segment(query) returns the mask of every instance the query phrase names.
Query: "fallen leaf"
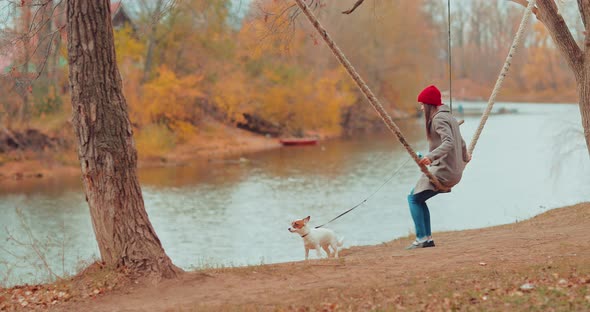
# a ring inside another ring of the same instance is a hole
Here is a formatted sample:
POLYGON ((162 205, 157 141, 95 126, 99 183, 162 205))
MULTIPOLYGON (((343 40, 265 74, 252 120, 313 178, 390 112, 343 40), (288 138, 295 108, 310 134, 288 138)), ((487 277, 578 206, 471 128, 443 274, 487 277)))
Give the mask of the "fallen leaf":
POLYGON ((322 311, 328 312, 335 311, 338 306, 336 303, 323 303, 322 311))

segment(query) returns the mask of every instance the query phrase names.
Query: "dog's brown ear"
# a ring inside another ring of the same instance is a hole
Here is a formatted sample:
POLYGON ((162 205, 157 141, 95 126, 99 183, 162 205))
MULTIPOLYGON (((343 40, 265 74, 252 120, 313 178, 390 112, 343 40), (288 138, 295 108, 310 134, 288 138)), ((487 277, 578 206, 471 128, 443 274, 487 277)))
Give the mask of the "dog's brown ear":
POLYGON ((305 223, 309 222, 310 218, 310 216, 307 216, 304 220, 305 223))

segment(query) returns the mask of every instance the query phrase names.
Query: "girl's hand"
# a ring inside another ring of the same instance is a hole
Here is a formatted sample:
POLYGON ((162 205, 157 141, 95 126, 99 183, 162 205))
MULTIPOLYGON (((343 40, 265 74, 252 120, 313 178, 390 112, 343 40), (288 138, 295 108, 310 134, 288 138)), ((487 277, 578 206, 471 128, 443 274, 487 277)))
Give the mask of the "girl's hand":
POLYGON ((419 164, 424 165, 430 165, 432 163, 430 159, 428 157, 424 157, 420 159, 419 164))
POLYGON ((467 158, 465 162, 468 163, 470 162, 472 158, 471 154, 468 153, 466 154, 467 158))

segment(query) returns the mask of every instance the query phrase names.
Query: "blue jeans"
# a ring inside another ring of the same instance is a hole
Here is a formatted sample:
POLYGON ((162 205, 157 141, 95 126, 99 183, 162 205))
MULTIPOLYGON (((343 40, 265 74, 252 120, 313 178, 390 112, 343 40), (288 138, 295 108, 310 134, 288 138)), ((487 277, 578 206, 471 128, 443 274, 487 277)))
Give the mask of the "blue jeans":
POLYGON ((425 201, 440 193, 432 190, 426 190, 421 192, 417 194, 414 194, 414 190, 413 188, 408 196, 408 201, 411 214, 415 227, 416 237, 421 240, 431 235, 431 226, 429 209, 425 201))

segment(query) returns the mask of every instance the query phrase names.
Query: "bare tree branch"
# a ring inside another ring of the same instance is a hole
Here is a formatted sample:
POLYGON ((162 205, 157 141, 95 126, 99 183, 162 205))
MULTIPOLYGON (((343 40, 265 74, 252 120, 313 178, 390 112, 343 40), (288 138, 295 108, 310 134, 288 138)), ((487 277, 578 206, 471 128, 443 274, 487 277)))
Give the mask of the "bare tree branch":
MULTIPOLYGON (((37 43, 28 59, 22 61, 25 62, 29 62, 37 53, 44 41, 48 40, 49 44, 41 50, 44 54, 40 56, 42 63, 34 79, 33 80, 38 79, 44 69, 51 50, 53 47, 53 40, 59 33, 65 29, 65 25, 64 25, 52 32, 41 36, 40 31, 52 23, 52 18, 56 16, 65 14, 65 12, 56 12, 57 8, 64 0, 60 0, 50 8, 47 6, 52 3, 52 0, 43 0, 45 1, 33 2, 24 5, 32 8, 34 7, 38 7, 35 11, 30 23, 26 32, 18 35, 18 38, 5 42, 3 42, 0 48, 6 48, 10 49, 19 43, 29 40, 36 36, 40 36, 37 43), (50 13, 45 17, 42 11, 50 9, 50 13)), ((21 6, 20 4, 10 3, 13 5, 21 6)), ((17 67, 22 66, 22 64, 18 64, 17 67)))
POLYGON ((565 57, 566 61, 574 73, 575 77, 579 81, 583 72, 583 54, 582 50, 575 40, 564 19, 558 12, 558 8, 554 0, 537 0, 538 12, 538 16, 548 30, 554 42, 565 57))
MULTIPOLYGON (((578 80, 583 70, 583 54, 581 49, 576 42, 564 19, 560 14, 557 6, 554 0, 537 0, 537 7, 533 9, 533 10, 538 20, 544 24, 548 30, 553 40, 565 57, 566 61, 574 73, 574 74, 578 80)), ((588 5, 589 0, 578 0, 579 4, 583 3, 579 10, 583 11, 590 11, 590 5, 588 5)), ((524 6, 527 7, 527 0, 508 0, 524 6)), ((584 13, 582 12, 582 18, 584 19, 584 13)), ((590 12, 585 13, 590 15, 590 12)))
POLYGON ((357 0, 357 1, 351 9, 341 12, 344 14, 350 14, 356 10, 356 8, 357 8, 365 1, 363 0, 357 0))
POLYGON ((300 13, 300 11, 295 3, 282 5, 273 10, 269 10, 260 3, 256 3, 257 9, 262 15, 261 19, 265 21, 267 31, 261 34, 260 43, 269 40, 273 40, 286 50, 288 50, 288 46, 290 45, 295 33, 295 24, 297 17, 300 13))
MULTIPOLYGON (((61 33, 61 31, 65 29, 65 25, 60 28, 55 31, 54 31, 47 36, 46 37, 50 36, 49 41, 49 43, 46 48, 45 54, 44 54, 42 59, 42 63, 39 70, 38 71, 36 77, 32 80, 35 80, 39 78, 45 69, 52 48, 54 39, 57 35, 61 33)), ((34 49, 33 54, 35 54, 40 45, 36 45, 35 50, 34 49)), ((41 41, 45 40, 46 39, 42 39, 41 41)))

